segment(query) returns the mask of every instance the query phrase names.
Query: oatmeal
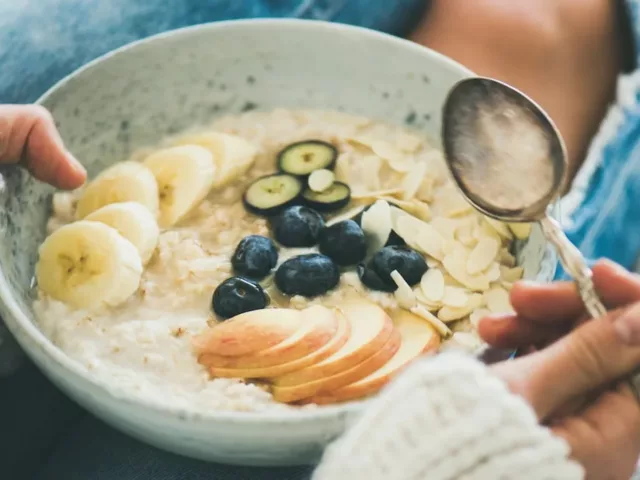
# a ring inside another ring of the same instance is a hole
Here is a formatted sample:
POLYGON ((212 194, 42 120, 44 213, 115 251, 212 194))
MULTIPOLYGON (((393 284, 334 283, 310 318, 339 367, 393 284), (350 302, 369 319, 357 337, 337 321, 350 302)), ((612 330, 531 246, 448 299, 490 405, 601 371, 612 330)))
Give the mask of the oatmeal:
POLYGON ((206 409, 248 411, 291 408, 284 403, 322 404, 348 400, 374 393, 397 371, 419 354, 437 351, 441 343, 473 350, 481 345, 474 328, 482 314, 509 311, 508 290, 523 275, 510 251, 512 240, 528 236, 527 226, 510 226, 487 218, 473 210, 451 184, 441 152, 418 134, 399 127, 336 112, 274 110, 221 118, 208 129, 185 133, 111 168, 78 192, 54 194, 48 237, 42 247, 36 273, 39 289, 35 309, 42 330, 57 345, 95 375, 144 396, 158 398, 171 404, 206 409))

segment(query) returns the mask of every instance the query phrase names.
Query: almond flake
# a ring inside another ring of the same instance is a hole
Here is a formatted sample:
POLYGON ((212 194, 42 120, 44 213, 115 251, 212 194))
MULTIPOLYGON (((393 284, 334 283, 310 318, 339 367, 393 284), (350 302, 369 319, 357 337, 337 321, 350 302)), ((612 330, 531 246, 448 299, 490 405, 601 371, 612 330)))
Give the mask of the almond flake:
POLYGON ((439 269, 431 268, 422 276, 420 286, 423 296, 430 302, 439 302, 444 297, 445 291, 445 282, 443 274, 439 269))
POLYGON ((467 304, 463 307, 455 307, 445 306, 438 311, 438 318, 444 322, 450 322, 462 319, 481 306, 483 302, 483 296, 474 292, 469 298, 467 304))
POLYGON ((431 257, 427 256, 426 255, 425 261, 426 259, 427 266, 431 269, 433 269, 441 267, 441 262, 431 257))
POLYGON ((513 310, 509 300, 509 292, 503 288, 499 287, 494 287, 484 293, 485 301, 489 310, 494 313, 503 313, 512 312, 513 310))
POLYGON ((398 188, 388 189, 373 191, 365 191, 354 193, 352 192, 351 199, 384 199, 386 200, 394 197, 388 197, 391 195, 396 195, 402 193, 402 190, 398 188))
MULTIPOLYGON (((389 203, 401 208, 405 212, 410 214, 422 220, 427 221, 431 219, 431 214, 429 206, 425 203, 415 199, 408 201, 401 200, 391 197, 381 196, 378 198, 385 200, 389 203)), ((401 193, 403 190, 399 190, 393 193, 401 193)))
POLYGON ((459 348, 469 352, 474 352, 482 348, 484 344, 481 339, 474 334, 469 332, 455 332, 450 340, 447 344, 447 348, 459 348))
POLYGON ((416 298, 412 289, 397 270, 393 270, 390 275, 392 279, 397 286, 398 287, 394 293, 394 295, 400 307, 408 310, 415 306, 416 306, 416 298))
MULTIPOLYGON (((461 288, 450 286, 446 286, 442 300, 443 305, 448 307, 461 308, 465 307, 468 303, 470 299, 470 296, 467 291, 461 288)), ((444 284, 444 278, 443 281, 444 284)))
POLYGON ((455 240, 455 234, 457 227, 457 222, 449 218, 443 217, 436 217, 431 220, 431 224, 440 234, 446 242, 451 242, 455 240))
POLYGON ((347 142, 354 145, 367 148, 367 149, 371 150, 372 145, 378 140, 370 136, 364 135, 359 135, 357 136, 350 137, 346 139, 347 142))
POLYGON ((340 154, 337 159, 334 171, 337 180, 349 184, 350 182, 350 166, 351 154, 347 152, 340 154))
POLYGON ((511 240, 513 236, 507 225, 504 223, 489 217, 485 216, 484 221, 497 232, 500 237, 506 240, 511 240))
POLYGON ((335 174, 331 170, 325 169, 318 169, 311 173, 308 179, 308 184, 310 189, 315 192, 322 192, 328 189, 334 182, 335 178, 335 174))
POLYGON ((468 275, 466 266, 469 254, 467 250, 462 246, 458 246, 445 256, 443 260, 443 267, 453 278, 471 290, 476 291, 484 291, 489 289, 489 282, 485 275, 468 275))
POLYGON ((395 229, 396 233, 410 246, 436 259, 441 260, 444 255, 443 247, 445 243, 444 240, 437 231, 431 225, 412 216, 408 215, 399 217, 395 229))
POLYGON ((421 147, 422 141, 418 136, 410 134, 404 132, 400 132, 396 140, 396 144, 397 148, 405 152, 410 153, 414 153, 421 147))
POLYGON ((506 266, 500 266, 501 276, 502 279, 507 282, 514 282, 518 280, 522 279, 524 271, 523 267, 518 266, 516 267, 510 268, 506 266))
POLYGON ((502 287, 508 291, 510 291, 513 287, 514 284, 511 282, 506 281, 502 281, 502 287))
POLYGON ((410 200, 414 198, 417 192, 420 187, 427 170, 427 165, 423 161, 415 164, 411 170, 406 175, 402 182, 401 188, 403 189, 403 200, 410 200))
POLYGON ((418 303, 422 304, 428 310, 432 312, 437 312, 443 306, 441 302, 433 302, 427 299, 423 294, 421 288, 414 289, 414 294, 418 303))
POLYGON ((409 171, 413 164, 410 158, 391 144, 385 141, 379 141, 372 142, 371 148, 374 153, 387 162, 390 168, 399 173, 405 173, 409 171))
POLYGON ((477 244, 469 254, 466 267, 468 274, 473 275, 479 274, 486 269, 493 263, 497 256, 501 245, 498 241, 490 237, 483 237, 479 239, 477 244))
POLYGON ((358 172, 365 184, 368 190, 380 190, 380 170, 382 166, 382 159, 375 155, 370 155, 361 159, 361 167, 358 172))
POLYGON ((383 200, 378 200, 367 210, 362 215, 361 222, 361 226, 368 244, 368 250, 371 252, 376 252, 386 244, 392 229, 391 214, 389 204, 383 200))
POLYGON ((456 229, 455 235, 456 239, 466 247, 473 248, 477 245, 478 241, 474 235, 474 231, 475 225, 468 223, 470 224, 462 225, 456 229))
POLYGON ((508 227, 517 239, 525 240, 530 236, 532 228, 532 223, 508 223, 508 227))
POLYGON ((472 326, 476 329, 478 328, 479 322, 481 319, 491 314, 491 311, 487 309, 483 308, 480 308, 475 310, 470 314, 469 319, 472 326))
POLYGON ((503 248, 500 252, 498 258, 501 264, 502 264, 508 267, 515 267, 516 264, 516 260, 514 256, 510 253, 508 248, 503 248))
POLYGON ((411 312, 429 322, 438 332, 444 339, 449 338, 452 334, 452 332, 447 325, 440 320, 425 308, 419 305, 410 309, 411 312))
POLYGON ((365 210, 366 206, 362 205, 351 209, 342 214, 332 218, 326 223, 327 227, 331 226, 343 221, 350 220, 354 218, 359 214, 365 210))
POLYGON ((483 273, 487 278, 489 282, 494 282, 500 279, 501 275, 500 264, 496 262, 493 262, 483 273))

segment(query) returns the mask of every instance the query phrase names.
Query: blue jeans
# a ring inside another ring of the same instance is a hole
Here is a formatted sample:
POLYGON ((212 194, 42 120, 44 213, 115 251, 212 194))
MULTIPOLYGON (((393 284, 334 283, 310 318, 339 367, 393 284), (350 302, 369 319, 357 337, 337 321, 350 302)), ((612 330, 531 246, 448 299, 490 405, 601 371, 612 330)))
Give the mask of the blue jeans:
MULTIPOLYGON (((334 21, 362 26, 398 35, 406 35, 421 17, 428 0, 42 0, 31 2, 0 0, 0 103, 29 103, 35 100, 54 83, 78 67, 100 55, 132 41, 167 30, 218 20, 265 17, 295 17, 334 21)), ((0 478, 50 480, 175 480, 184 479, 233 480, 254 479, 300 480, 309 478, 310 468, 290 468, 268 469, 230 467, 200 462, 155 450, 111 429, 86 413, 62 395, 30 364, 12 376, 0 381, 0 478)))

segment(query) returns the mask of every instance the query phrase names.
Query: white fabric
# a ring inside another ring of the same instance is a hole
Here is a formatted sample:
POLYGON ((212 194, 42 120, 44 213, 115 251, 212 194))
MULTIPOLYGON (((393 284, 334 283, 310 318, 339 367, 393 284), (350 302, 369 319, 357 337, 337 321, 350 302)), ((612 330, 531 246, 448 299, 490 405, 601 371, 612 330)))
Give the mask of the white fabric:
POLYGON ((447 353, 415 363, 404 373, 369 406, 363 416, 346 434, 327 449, 324 458, 313 476, 313 480, 497 480, 501 479, 536 480, 576 480, 584 478, 583 467, 568 459, 569 447, 564 441, 553 436, 549 430, 540 426, 531 408, 520 398, 513 394, 479 362, 458 354, 447 353))

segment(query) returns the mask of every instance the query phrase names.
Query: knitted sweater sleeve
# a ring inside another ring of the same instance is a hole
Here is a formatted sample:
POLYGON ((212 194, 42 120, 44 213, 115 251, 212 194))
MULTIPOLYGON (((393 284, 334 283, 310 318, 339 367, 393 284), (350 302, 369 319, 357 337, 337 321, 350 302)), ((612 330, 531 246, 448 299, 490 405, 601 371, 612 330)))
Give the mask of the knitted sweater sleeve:
POLYGON ((532 409, 520 398, 513 394, 479 362, 461 355, 449 353, 416 362, 373 401, 348 432, 328 448, 312 480, 487 480, 511 479, 528 480, 576 480, 585 478, 582 467, 569 459, 569 446, 539 424, 532 409))

